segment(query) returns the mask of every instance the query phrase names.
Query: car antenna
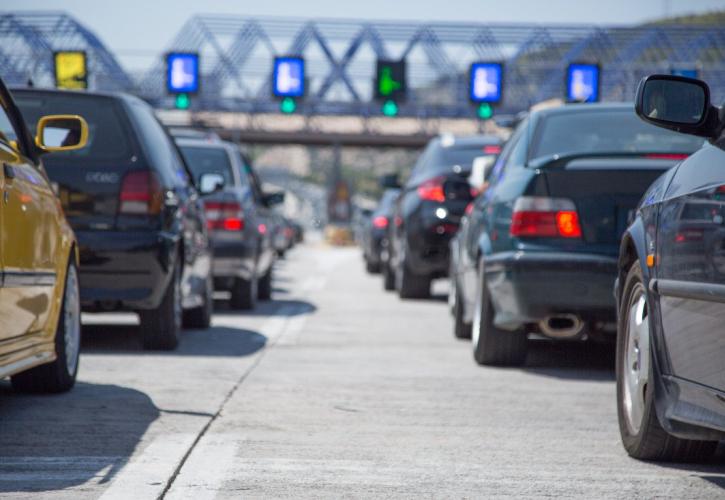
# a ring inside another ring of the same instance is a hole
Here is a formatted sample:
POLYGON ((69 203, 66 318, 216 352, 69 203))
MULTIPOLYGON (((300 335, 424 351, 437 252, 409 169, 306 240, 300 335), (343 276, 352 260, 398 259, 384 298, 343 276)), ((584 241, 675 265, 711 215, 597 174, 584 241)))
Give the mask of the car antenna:
POLYGON ((30 88, 34 88, 34 83, 32 78, 29 78, 27 81, 27 87, 30 88))

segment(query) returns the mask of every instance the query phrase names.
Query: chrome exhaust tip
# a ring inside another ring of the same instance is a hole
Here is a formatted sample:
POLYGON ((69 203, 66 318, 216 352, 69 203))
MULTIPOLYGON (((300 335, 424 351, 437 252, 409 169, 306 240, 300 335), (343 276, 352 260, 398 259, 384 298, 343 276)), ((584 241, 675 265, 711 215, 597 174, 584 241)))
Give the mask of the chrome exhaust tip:
POLYGON ((542 333, 547 337, 559 339, 572 338, 577 336, 584 330, 584 323, 579 316, 572 314, 559 314, 550 316, 539 322, 539 327, 542 333))

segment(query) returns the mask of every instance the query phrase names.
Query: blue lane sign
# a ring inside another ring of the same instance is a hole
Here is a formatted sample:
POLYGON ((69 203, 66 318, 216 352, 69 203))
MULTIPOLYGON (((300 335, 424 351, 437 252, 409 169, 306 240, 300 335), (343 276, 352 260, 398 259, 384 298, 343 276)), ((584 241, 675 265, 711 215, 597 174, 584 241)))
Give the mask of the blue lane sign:
POLYGON ((674 67, 670 70, 670 75, 681 76, 691 78, 698 78, 698 70, 694 68, 690 68, 674 67))
POLYGON ((167 89, 169 93, 196 93, 199 89, 199 55, 196 53, 170 53, 166 55, 167 73, 167 89))
POLYGON ((599 99, 599 91, 600 69, 597 64, 588 64, 574 63, 569 65, 567 69, 566 84, 567 89, 566 94, 567 101, 572 102, 597 102, 599 99))
POLYGON ((469 96, 471 101, 478 103, 484 102, 493 103, 497 103, 501 100, 502 92, 502 77, 503 69, 502 64, 498 63, 480 62, 476 62, 471 65, 469 80, 469 96))
POLYGON ((274 61, 273 80, 273 92, 276 97, 303 97, 305 91, 304 84, 305 74, 304 59, 300 57, 276 57, 274 61))

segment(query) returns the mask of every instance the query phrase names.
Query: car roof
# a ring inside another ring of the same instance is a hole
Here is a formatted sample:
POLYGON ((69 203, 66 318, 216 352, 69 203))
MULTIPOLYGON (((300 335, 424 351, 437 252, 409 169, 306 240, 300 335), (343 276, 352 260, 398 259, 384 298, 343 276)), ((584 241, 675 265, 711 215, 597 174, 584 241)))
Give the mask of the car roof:
POLYGON ((137 101, 146 102, 141 99, 133 95, 124 92, 108 91, 96 91, 74 90, 47 88, 29 87, 10 87, 9 91, 13 94, 49 94, 65 96, 71 95, 86 98, 100 97, 131 101, 137 101))
POLYGON ((443 134, 433 140, 437 141, 442 148, 469 148, 490 145, 497 145, 502 144, 503 141, 500 137, 492 135, 476 135, 458 136, 451 134, 443 134))
POLYGON ((634 114, 634 107, 633 103, 571 103, 565 105, 537 110, 532 112, 532 116, 543 118, 554 115, 581 113, 587 113, 601 111, 630 111, 634 114))
POLYGON ((236 144, 226 141, 181 137, 174 137, 174 140, 178 146, 189 146, 207 148, 221 148, 229 150, 239 150, 236 144))

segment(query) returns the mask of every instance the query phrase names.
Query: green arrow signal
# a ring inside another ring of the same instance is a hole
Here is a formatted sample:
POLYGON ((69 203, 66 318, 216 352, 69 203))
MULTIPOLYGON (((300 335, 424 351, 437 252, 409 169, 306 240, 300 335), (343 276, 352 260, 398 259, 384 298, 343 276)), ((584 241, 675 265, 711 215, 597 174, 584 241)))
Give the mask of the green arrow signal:
POLYGON ((392 76, 392 68, 386 66, 381 69, 378 86, 380 94, 384 96, 389 96, 395 91, 401 88, 401 82, 395 80, 392 76))

